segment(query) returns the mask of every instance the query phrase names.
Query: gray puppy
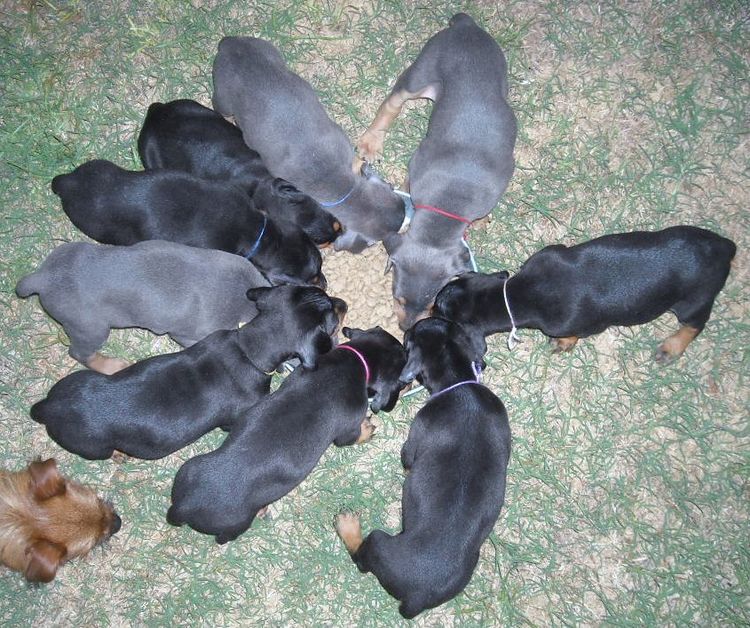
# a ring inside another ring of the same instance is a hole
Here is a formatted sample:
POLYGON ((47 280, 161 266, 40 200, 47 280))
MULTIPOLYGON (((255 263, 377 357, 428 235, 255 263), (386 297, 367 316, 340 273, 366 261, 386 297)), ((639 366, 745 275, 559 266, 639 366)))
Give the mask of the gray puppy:
POLYGON ((467 15, 460 13, 451 18, 449 28, 439 32, 428 41, 416 60, 397 80, 390 94, 380 107, 373 122, 358 143, 359 154, 370 161, 382 152, 385 133, 408 99, 427 98, 434 102, 427 133, 409 162, 409 187, 416 212, 405 235, 391 235, 384 241, 394 271, 393 286, 394 306, 402 329, 407 329, 426 314, 439 289, 453 277, 472 270, 469 253, 462 239, 468 224, 488 214, 505 191, 514 169, 513 152, 517 130, 515 117, 507 102, 508 87, 506 61, 498 44, 467 15))
POLYGON ((75 242, 61 245, 48 256, 38 270, 21 279, 16 286, 18 296, 24 298, 36 293, 48 314, 62 325, 71 340, 69 352, 72 357, 92 369, 109 375, 128 366, 126 361, 101 355, 97 351, 105 343, 112 328, 142 327, 158 334, 168 333, 176 342, 186 347, 194 344, 216 330, 236 328, 252 319, 258 311, 246 295, 248 288, 265 287, 270 285, 252 264, 240 257, 226 252, 197 248, 171 242, 152 240, 128 246, 115 246, 75 242))
POLYGON ((355 158, 354 150, 341 127, 330 119, 309 83, 288 69, 279 51, 269 41, 248 37, 225 37, 220 43, 213 67, 214 109, 225 116, 233 116, 248 146, 260 154, 265 165, 275 176, 284 178, 315 199, 343 223, 346 232, 333 242, 336 249, 357 252, 399 230, 404 218, 404 203, 389 186, 366 167, 356 173, 351 169, 355 158))

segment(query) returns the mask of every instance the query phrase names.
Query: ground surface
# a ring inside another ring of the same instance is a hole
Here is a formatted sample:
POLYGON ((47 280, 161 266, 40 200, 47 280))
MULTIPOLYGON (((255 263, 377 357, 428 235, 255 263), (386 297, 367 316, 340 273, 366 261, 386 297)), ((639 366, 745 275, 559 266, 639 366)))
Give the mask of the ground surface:
MULTIPOLYGON (((469 11, 507 52, 511 103, 519 120, 516 173, 490 224, 470 236, 482 270, 516 269, 528 255, 549 242, 573 243, 606 233, 687 223, 712 228, 738 242, 737 261, 706 330, 676 364, 662 369, 652 359, 653 350, 676 326, 671 315, 634 329, 615 329, 583 342, 569 355, 550 355, 541 333, 522 331, 524 343, 510 354, 500 336, 491 341, 486 380, 507 405, 514 437, 505 507, 464 594, 417 619, 419 625, 675 624, 726 625, 750 622, 748 403, 748 123, 748 9, 743 2, 480 2, 467 4, 392 2, 142 2, 95 2, 5 2, 0 4, 0 116, 1 228, 0 461, 17 468, 34 456, 57 456, 64 471, 108 494, 123 518, 123 529, 105 548, 66 566, 52 586, 30 587, 14 574, 0 570, 0 623, 7 625, 271 624, 394 625, 401 622, 396 605, 371 576, 358 573, 334 533, 333 516, 343 507, 360 511, 365 533, 374 527, 398 530, 402 473, 397 454, 425 394, 405 398, 391 414, 378 416, 379 430, 368 445, 329 450, 310 478, 237 541, 222 547, 192 530, 171 528, 164 520, 173 473, 186 458, 219 446, 219 432, 162 461, 87 462, 60 450, 28 416, 28 407, 76 365, 67 357, 64 332, 41 311, 35 298, 20 302, 12 287, 60 242, 79 239, 48 187, 52 177, 92 158, 108 158, 127 168, 138 168, 134 139, 149 102, 188 97, 210 102, 210 65, 218 40, 225 34, 252 34, 272 39, 295 70, 311 81, 332 115, 353 139, 365 128, 394 78, 415 56, 423 42, 460 9, 469 11)), ((325 260, 332 292, 350 301, 349 325, 392 324, 384 252, 375 249, 360 258, 341 253, 325 260)), ((407 162, 425 128, 429 105, 411 105, 386 141, 382 170, 393 183, 403 181, 407 162)), ((175 349, 169 341, 141 331, 114 332, 106 350, 121 357, 140 358, 175 349)))

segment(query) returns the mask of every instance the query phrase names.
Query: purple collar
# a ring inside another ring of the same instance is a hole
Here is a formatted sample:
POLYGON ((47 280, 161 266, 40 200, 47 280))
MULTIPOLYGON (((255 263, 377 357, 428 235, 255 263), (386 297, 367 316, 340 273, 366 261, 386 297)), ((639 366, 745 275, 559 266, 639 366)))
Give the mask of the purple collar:
POLYGON ((362 353, 353 347, 347 344, 342 344, 335 347, 338 349, 344 349, 348 350, 356 355, 360 360, 365 369, 366 385, 368 385, 370 380, 370 370, 366 360, 362 353))
POLYGON ((469 384, 481 384, 481 370, 480 366, 476 363, 472 363, 472 369, 475 375, 475 380, 466 380, 458 382, 438 392, 431 395, 428 401, 433 399, 449 391, 461 386, 469 384))

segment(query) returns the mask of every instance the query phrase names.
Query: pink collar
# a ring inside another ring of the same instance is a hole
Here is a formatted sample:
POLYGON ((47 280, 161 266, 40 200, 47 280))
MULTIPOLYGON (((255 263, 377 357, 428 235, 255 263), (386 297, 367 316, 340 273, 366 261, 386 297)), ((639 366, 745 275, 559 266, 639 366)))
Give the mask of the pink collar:
POLYGON ((366 381, 366 385, 369 384, 370 378, 370 370, 366 360, 360 351, 351 346, 347 344, 343 344, 336 347, 338 349, 345 349, 350 351, 354 353, 360 360, 365 370, 366 381))
POLYGON ((416 209, 424 209, 464 223, 471 226, 472 221, 464 217, 458 215, 436 207, 427 205, 422 205, 418 204, 413 206, 416 209))

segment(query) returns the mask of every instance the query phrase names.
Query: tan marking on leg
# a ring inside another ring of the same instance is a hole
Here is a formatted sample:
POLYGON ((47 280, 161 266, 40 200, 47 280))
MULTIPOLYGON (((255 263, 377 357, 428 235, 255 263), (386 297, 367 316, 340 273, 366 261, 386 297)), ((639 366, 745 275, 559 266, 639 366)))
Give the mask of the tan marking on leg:
POLYGON ((341 513, 336 516, 335 523, 336 532, 344 543, 349 553, 354 555, 363 542, 360 522, 358 516, 353 513, 341 513))
POLYGON ((356 442, 358 444, 360 444, 369 441, 374 433, 375 427, 373 423, 366 417, 361 424, 360 435, 356 442))
POLYGON ((127 454, 118 450, 114 450, 111 458, 114 463, 119 464, 125 463, 131 460, 131 457, 127 454))
POLYGON ((680 328, 677 332, 666 339, 658 347, 655 358, 658 363, 662 364, 666 364, 680 357, 690 343, 698 335, 699 330, 686 325, 680 328))
POLYGON ((93 370, 107 375, 111 375, 131 365, 131 363, 122 359, 105 356, 99 353, 96 353, 86 360, 86 365, 93 370))
POLYGON ((429 87, 412 94, 406 90, 392 93, 386 98, 380 106, 373 121, 357 143, 357 153, 367 161, 372 161, 382 154, 385 135, 391 125, 401 112, 404 104, 407 100, 420 98, 427 93, 431 93, 429 87))
POLYGON ((580 339, 576 336, 569 336, 571 337, 550 338, 550 344, 553 346, 552 353, 568 352, 572 350, 580 339))

